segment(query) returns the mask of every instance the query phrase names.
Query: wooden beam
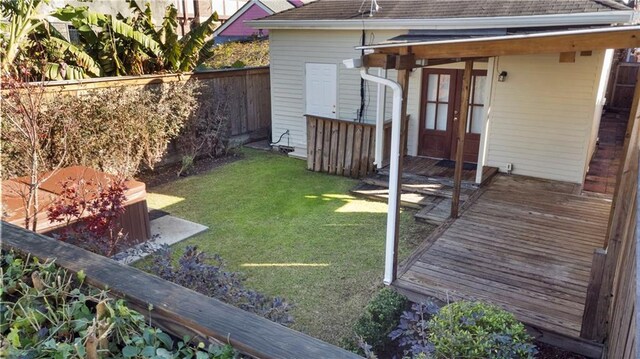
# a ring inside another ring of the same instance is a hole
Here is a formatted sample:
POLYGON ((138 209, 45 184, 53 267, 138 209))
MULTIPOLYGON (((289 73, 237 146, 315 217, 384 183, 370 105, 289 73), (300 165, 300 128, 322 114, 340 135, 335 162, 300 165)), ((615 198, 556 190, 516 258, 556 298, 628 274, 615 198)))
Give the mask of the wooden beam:
POLYGON ((391 54, 374 53, 372 54, 368 54, 363 56, 363 66, 368 68, 375 67, 385 69, 385 70, 392 69, 400 70, 417 68, 414 54, 403 54, 399 55, 391 54))
MULTIPOLYGON (((508 38, 489 40, 474 40, 444 43, 436 43, 420 45, 412 45, 412 51, 418 59, 437 59, 460 58, 485 57, 547 53, 554 53, 584 51, 615 48, 633 48, 640 47, 640 30, 636 28, 617 31, 605 31, 597 33, 586 33, 531 37, 508 38)), ((375 49, 378 53, 397 54, 401 48, 409 46, 398 46, 375 49)))
MULTIPOLYGON (((409 69, 402 69, 397 71, 397 81, 402 89, 401 124, 401 133, 406 133, 407 122, 405 121, 407 110, 407 100, 408 96, 410 71, 409 69)), ((396 209, 394 227, 395 225, 395 229, 393 267, 393 273, 392 282, 397 279, 398 267, 399 232, 400 216, 399 205, 396 209)), ((390 173, 390 176, 397 176, 396 203, 400 203, 402 182, 403 160, 405 153, 405 146, 401 143, 400 153, 398 161, 398 169, 397 173, 390 173)), ((408 48, 403 48, 400 55, 410 55, 410 49, 408 48)))
POLYGON ((385 69, 385 70, 392 69, 396 67, 396 55, 377 53, 367 54, 362 57, 363 61, 363 66, 369 68, 373 67, 385 69))
MULTIPOLYGON (((636 204, 636 199, 638 179, 638 162, 640 149, 639 145, 640 119, 640 72, 639 72, 635 88, 634 98, 625 137, 620 168, 618 174, 610 215, 607 234, 604 244, 606 255, 601 276, 600 290, 597 297, 591 299, 598 303, 585 303, 585 308, 596 308, 595 317, 592 324, 596 326, 590 333, 593 340, 602 341, 606 337, 610 320, 612 298, 616 286, 617 274, 623 251, 627 241, 634 240, 630 234, 635 227, 634 208, 636 204)), ((590 283, 589 288, 598 284, 590 283)), ((592 278, 599 278, 592 274, 592 278)), ((625 283, 620 285, 629 285, 625 283)))
POLYGON ((562 52, 561 54, 560 52, 559 61, 561 63, 575 63, 576 59, 576 52, 562 52))
MULTIPOLYGON (((464 147, 466 131, 468 119, 468 114, 469 100, 471 85, 473 66, 473 60, 467 60, 465 63, 465 68, 463 78, 460 109, 458 120, 457 141, 454 178, 454 185, 451 206, 450 218, 457 218, 459 214, 460 193, 462 178, 462 173, 464 161, 464 147)), ((454 127, 455 125, 455 118, 454 120, 454 127)))
POLYGON ((397 56, 396 60, 395 69, 398 70, 410 70, 417 67, 416 64, 416 60, 414 55, 412 54, 404 54, 406 55, 401 55, 397 56))

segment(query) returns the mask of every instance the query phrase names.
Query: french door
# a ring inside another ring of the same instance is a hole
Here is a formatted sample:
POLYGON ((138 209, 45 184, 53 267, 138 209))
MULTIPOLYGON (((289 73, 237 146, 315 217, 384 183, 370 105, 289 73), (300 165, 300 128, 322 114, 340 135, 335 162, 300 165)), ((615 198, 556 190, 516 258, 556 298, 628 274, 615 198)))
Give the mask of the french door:
MULTIPOLYGON (((458 123, 460 113, 463 70, 447 69, 424 69, 423 74, 421 104, 421 121, 418 155, 436 158, 449 159, 454 159, 456 154, 456 143, 458 123)), ((484 121, 484 101, 486 78, 486 70, 473 70, 464 152, 463 158, 465 162, 477 162, 480 140, 480 135, 484 121)))

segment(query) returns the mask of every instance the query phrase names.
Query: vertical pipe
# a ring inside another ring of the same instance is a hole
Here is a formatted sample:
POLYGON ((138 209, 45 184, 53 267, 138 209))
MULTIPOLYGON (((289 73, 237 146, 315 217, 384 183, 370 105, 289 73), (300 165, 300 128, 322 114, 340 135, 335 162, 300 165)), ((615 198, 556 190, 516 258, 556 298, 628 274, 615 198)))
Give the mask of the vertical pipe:
POLYGON ((402 89, 397 82, 368 74, 366 68, 361 68, 361 78, 391 87, 393 91, 392 124, 389 187, 388 212, 387 218, 385 253, 385 262, 384 283, 390 285, 395 277, 395 242, 398 234, 396 224, 399 211, 399 173, 401 150, 401 137, 402 123, 401 119, 402 113, 402 89))
MULTIPOLYGON (((381 169, 384 159, 384 127, 386 104, 386 86, 381 83, 378 83, 377 88, 377 100, 376 121, 375 144, 375 163, 378 169, 381 169)), ((382 78, 386 78, 387 72, 386 70, 382 68, 378 70, 378 77, 382 78)))

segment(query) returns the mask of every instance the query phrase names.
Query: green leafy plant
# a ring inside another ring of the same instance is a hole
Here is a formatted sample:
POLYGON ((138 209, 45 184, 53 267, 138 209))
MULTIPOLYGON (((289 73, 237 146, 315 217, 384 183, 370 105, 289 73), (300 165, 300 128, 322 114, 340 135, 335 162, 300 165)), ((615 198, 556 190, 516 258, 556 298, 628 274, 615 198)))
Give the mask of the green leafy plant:
POLYGON ((47 17, 56 14, 43 12, 44 5, 49 5, 49 0, 3 0, 0 4, 0 11, 3 18, 9 20, 0 22, 0 55, 2 71, 4 76, 18 77, 26 74, 37 75, 50 79, 78 79, 103 75, 102 69, 97 61, 92 58, 84 49, 71 43, 48 22, 47 17))
POLYGON ((428 340, 433 346, 435 358, 493 358, 500 359, 523 358, 533 358, 537 352, 536 348, 532 343, 532 339, 526 332, 523 324, 517 321, 513 315, 493 305, 479 302, 460 301, 445 306, 428 321, 428 340))
POLYGON ((190 155, 183 155, 181 159, 181 165, 177 173, 177 177, 183 176, 190 175, 194 168, 194 156, 190 155))
POLYGON ((204 62, 205 67, 217 69, 224 68, 233 68, 267 66, 269 65, 269 40, 254 40, 245 42, 230 42, 216 46, 213 50, 213 56, 204 62))
POLYGON ((237 355, 231 346, 205 345, 201 343, 195 347, 190 344, 190 338, 186 337, 179 340, 147 324, 143 315, 128 308, 123 300, 112 300, 106 292, 84 285, 85 274, 81 271, 74 276, 50 261, 43 263, 33 258, 24 259, 10 252, 2 252, 0 260, 3 285, 0 289, 2 300, 0 304, 0 356, 11 358, 92 358, 105 357, 128 358, 196 358, 232 359, 237 355))
MULTIPOLYGON (((75 56, 74 60, 88 72, 96 76, 131 75, 168 71, 173 72, 191 71, 211 56, 213 41, 211 37, 217 25, 218 17, 216 12, 200 24, 195 24, 188 33, 179 38, 176 29, 178 25, 178 17, 177 10, 173 4, 166 7, 162 24, 154 24, 150 3, 146 2, 144 10, 133 0, 127 0, 133 16, 126 17, 120 14, 115 16, 93 12, 87 6, 75 7, 69 5, 56 11, 51 15, 61 20, 71 22, 79 33, 80 45, 73 49, 66 45, 65 50, 74 53, 86 53, 90 57, 75 56)), ((50 77, 55 75, 58 68, 52 66, 46 74, 50 77)))
MULTIPOLYGON (((381 355, 392 350, 396 347, 388 336, 391 331, 396 327, 401 315, 407 308, 409 302, 406 297, 389 288, 383 288, 377 294, 367 305, 363 314, 356 322, 353 329, 356 337, 362 342, 372 347, 366 349, 381 355)), ((360 347, 364 346, 361 343, 360 347)))

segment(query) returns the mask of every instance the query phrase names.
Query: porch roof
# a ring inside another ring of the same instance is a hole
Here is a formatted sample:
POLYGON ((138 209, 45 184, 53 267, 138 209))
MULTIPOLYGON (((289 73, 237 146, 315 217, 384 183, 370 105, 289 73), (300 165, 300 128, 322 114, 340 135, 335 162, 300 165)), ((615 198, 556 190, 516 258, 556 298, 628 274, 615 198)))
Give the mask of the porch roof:
POLYGON ((438 59, 491 57, 496 56, 585 51, 601 49, 620 48, 631 48, 640 47, 640 25, 625 25, 623 26, 590 28, 584 29, 569 29, 554 31, 543 31, 498 35, 491 35, 448 39, 422 40, 408 40, 388 42, 365 46, 357 46, 357 50, 372 50, 376 53, 391 54, 412 53, 415 59, 438 59))

